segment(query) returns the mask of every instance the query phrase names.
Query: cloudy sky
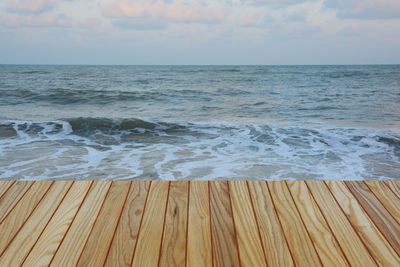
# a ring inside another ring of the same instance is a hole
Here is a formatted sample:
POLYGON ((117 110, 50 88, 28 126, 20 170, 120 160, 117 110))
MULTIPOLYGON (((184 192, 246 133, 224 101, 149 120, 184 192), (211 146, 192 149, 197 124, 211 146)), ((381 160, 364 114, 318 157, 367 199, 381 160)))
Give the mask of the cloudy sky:
POLYGON ((400 0, 196 0, 0 0, 0 63, 61 64, 361 64, 400 63, 400 0))

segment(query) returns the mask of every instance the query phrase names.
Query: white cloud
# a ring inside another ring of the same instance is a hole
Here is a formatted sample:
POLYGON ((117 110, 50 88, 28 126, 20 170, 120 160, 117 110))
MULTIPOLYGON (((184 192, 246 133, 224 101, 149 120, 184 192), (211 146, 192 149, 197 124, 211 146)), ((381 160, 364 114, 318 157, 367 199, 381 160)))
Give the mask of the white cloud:
POLYGON ((339 0, 325 0, 324 5, 325 8, 336 9, 338 17, 346 19, 350 18, 365 19, 387 19, 400 18, 400 0, 345 0, 347 1, 339 0))
POLYGON ((149 18, 158 21, 174 22, 193 23, 217 23, 223 21, 228 16, 230 7, 226 6, 204 3, 204 1, 178 2, 167 3, 161 0, 149 1, 116 0, 118 1, 108 2, 101 5, 102 10, 105 15, 112 18, 149 18))
POLYGON ((66 16, 62 14, 57 15, 53 14, 41 14, 37 15, 27 16, 13 14, 9 14, 3 17, 3 24, 9 28, 32 27, 67 27, 71 26, 71 19, 66 16))
POLYGON ((7 10, 11 11, 12 12, 20 12, 39 13, 54 8, 57 3, 57 0, 8 0, 7 5, 7 10))

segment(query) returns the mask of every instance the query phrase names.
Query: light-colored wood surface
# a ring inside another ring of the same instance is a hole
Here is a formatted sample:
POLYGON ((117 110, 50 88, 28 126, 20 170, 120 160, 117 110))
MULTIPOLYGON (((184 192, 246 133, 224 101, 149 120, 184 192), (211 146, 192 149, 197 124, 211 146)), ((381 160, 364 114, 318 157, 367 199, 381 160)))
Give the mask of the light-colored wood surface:
POLYGON ((321 261, 310 238, 309 234, 297 209, 296 205, 291 196, 285 182, 272 182, 267 184, 281 224, 290 248, 297 266, 321 266, 321 261))
POLYGON ((237 245, 236 231, 232 214, 232 210, 229 191, 228 182, 222 181, 210 183, 211 220, 213 257, 213 266, 240 266, 239 257, 240 257, 237 245))
POLYGON ((187 266, 192 267, 212 266, 211 226, 210 213, 210 207, 209 184, 208 182, 200 182, 190 182, 188 229, 187 244, 187 266))
POLYGON ((74 183, 65 198, 48 224, 26 259, 23 265, 26 266, 48 266, 56 250, 79 208, 89 189, 93 182, 88 181, 84 182, 74 183))
MULTIPOLYGON (((52 185, 52 182, 44 182, 42 183, 34 183, 30 189, 21 199, 18 203, 14 208, 11 213, 7 214, 0 223, 0 257, 4 252, 4 251, 8 245, 18 232, 19 230, 25 223, 42 199, 52 185)), ((12 185, 17 187, 17 184, 12 185)))
POLYGON ((110 189, 95 222, 95 223, 87 240, 84 248, 80 256, 77 266, 85 267, 98 266, 102 265, 105 261, 117 225, 131 185, 131 182, 112 182, 110 189), (96 258, 92 256, 96 254, 96 258))
POLYGON ((250 197, 246 181, 234 181, 229 183, 232 206, 232 210, 237 232, 238 245, 240 253, 240 258, 241 266, 267 266, 264 251, 259 233, 259 228, 255 218, 253 206, 250 197))
POLYGON ((390 245, 389 243, 379 231, 369 216, 365 212, 363 208, 357 200, 357 199, 346 186, 344 182, 334 182, 330 181, 327 183, 329 188, 337 200, 350 222, 356 230, 368 250, 379 266, 396 266, 400 261, 396 253, 390 245))
POLYGON ((50 266, 76 266, 87 239, 94 224, 100 209, 110 188, 111 182, 94 182, 76 215, 64 236, 50 262, 50 266))
POLYGON ((8 189, 16 182, 14 181, 4 181, 0 183, 0 199, 2 199, 4 193, 8 191, 8 189))
POLYGON ((3 187, 6 188, 6 186, 8 190, 5 190, 4 193, 0 199, 0 223, 14 207, 19 201, 30 187, 33 183, 24 182, 20 182, 16 184, 14 185, 16 186, 9 187, 6 185, 3 187))
POLYGON ((160 266, 185 266, 186 262, 186 239, 187 231, 188 209, 188 205, 189 183, 181 181, 171 183, 166 213, 163 240, 160 252, 160 266))
POLYGON ((133 258, 132 266, 158 266, 160 251, 162 240, 163 232, 165 224, 165 215, 167 208, 168 198, 170 187, 170 182, 155 182, 153 181, 150 186, 149 193, 146 203, 145 209, 142 220, 133 258))
POLYGON ((261 239, 265 251, 267 262, 269 266, 294 266, 293 259, 281 226, 277 214, 267 187, 266 182, 262 181, 255 181, 253 182, 248 182, 249 191, 254 207, 255 216, 259 226, 261 239))
POLYGON ((349 266, 349 265, 336 239, 310 193, 304 181, 288 181, 287 183, 293 198, 304 222, 317 251, 324 266, 349 266))
POLYGON ((399 204, 400 182, 389 181, 381 182, 351 182, 333 181, 325 182, 283 181, 279 182, 249 181, 178 182, 142 181, 106 182, 102 181, 12 182, 0 182, 0 207, 3 213, 0 223, 0 266, 182 266, 294 266, 400 266, 399 247, 399 204))
POLYGON ((27 222, 23 226, 15 237, 10 243, 0 259, 0 266, 11 266, 16 265, 20 266, 40 235, 50 219, 54 214, 62 201, 65 195, 69 190, 72 184, 71 182, 66 182, 62 181, 54 184, 39 204, 32 214, 27 222), (48 205, 48 203, 52 203, 52 205, 48 205))
POLYGON ((121 266, 130 266, 132 261, 133 254, 136 244, 137 237, 139 232, 139 228, 143 213, 150 182, 148 181, 134 181, 131 186, 128 198, 126 203, 119 223, 107 258, 106 265, 111 267, 116 265, 121 266))
POLYGON ((307 181, 306 183, 310 191, 321 211, 326 221, 330 227, 338 242, 351 265, 358 266, 376 266, 376 263, 369 253, 360 239, 357 233, 345 215, 334 197, 329 190, 324 182, 318 181, 307 181))

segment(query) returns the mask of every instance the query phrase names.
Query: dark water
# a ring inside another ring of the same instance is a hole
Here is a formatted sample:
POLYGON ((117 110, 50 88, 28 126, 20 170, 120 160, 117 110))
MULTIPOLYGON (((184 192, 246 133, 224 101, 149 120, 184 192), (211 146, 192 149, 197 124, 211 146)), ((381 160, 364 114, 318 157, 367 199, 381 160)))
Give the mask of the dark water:
POLYGON ((142 178, 167 179, 238 179, 243 178, 266 179, 373 179, 400 178, 400 65, 346 66, 22 66, 0 65, 0 178, 37 179, 59 178, 98 179, 119 179, 142 178))

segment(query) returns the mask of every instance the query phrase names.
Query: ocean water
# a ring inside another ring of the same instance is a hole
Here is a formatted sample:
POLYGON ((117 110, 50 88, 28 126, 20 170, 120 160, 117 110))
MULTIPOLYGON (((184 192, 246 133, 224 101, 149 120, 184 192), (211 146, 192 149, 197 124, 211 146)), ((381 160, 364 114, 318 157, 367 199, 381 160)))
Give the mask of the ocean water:
POLYGON ((400 179, 400 65, 342 66, 64 66, 0 65, 0 179, 163 179, 170 180, 193 179, 371 179, 400 179))

